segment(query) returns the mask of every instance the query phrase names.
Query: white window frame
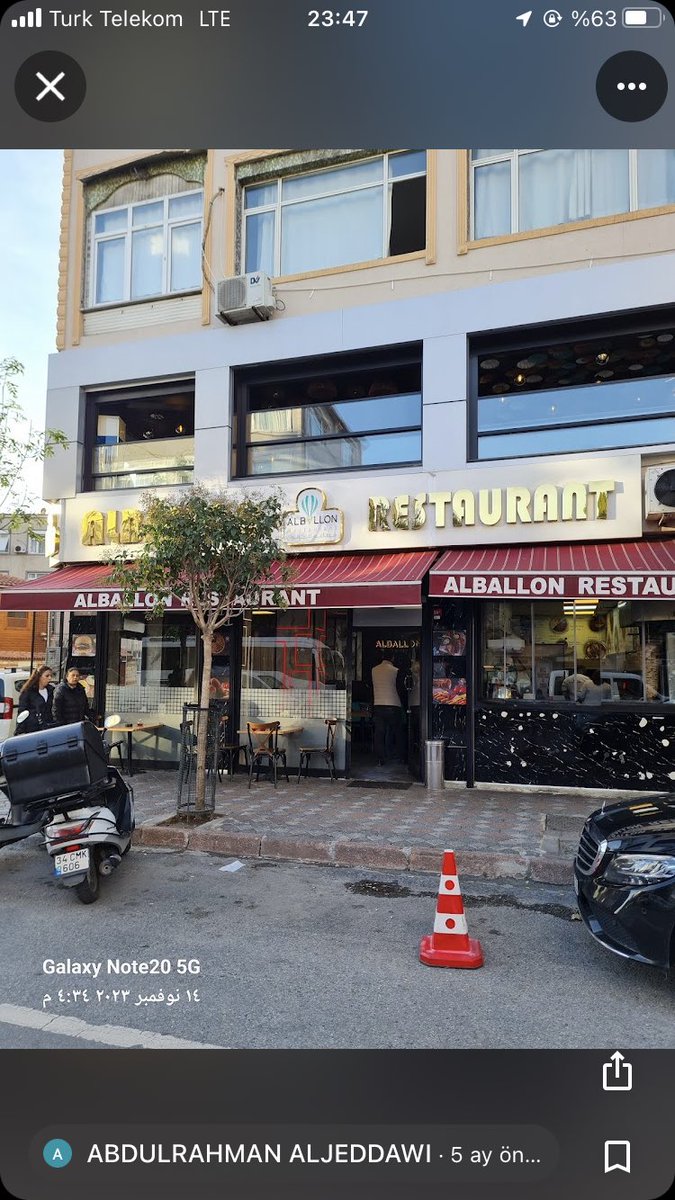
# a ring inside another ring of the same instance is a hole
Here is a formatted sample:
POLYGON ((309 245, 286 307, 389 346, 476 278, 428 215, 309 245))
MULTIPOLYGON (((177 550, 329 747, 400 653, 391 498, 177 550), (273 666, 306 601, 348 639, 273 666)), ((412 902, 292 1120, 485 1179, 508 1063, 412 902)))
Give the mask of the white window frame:
MULTIPOLYGON (((469 150, 469 169, 470 241, 479 241, 507 238, 517 234, 524 236, 535 234, 537 229, 521 231, 519 227, 519 161, 522 156, 540 152, 545 148, 515 149, 496 155, 474 160, 473 151, 469 150), (475 231, 475 168, 504 163, 510 162, 511 230, 500 234, 477 237, 475 231)), ((629 208, 625 212, 649 211, 649 209, 641 209, 639 203, 638 160, 638 149, 628 149, 629 208)), ((585 221, 607 222, 610 218, 605 216, 596 218, 582 218, 578 220, 562 223, 551 228, 562 229, 571 228, 585 221)), ((610 217, 621 216, 620 211, 610 217)))
MULTIPOLYGON (((390 232, 388 220, 391 188, 395 183, 414 178, 428 178, 428 166, 427 151, 425 150, 425 170, 389 177, 389 160, 402 154, 411 153, 411 149, 388 152, 384 154, 321 166, 310 167, 304 172, 283 174, 275 178, 255 180, 245 184, 242 189, 241 269, 245 270, 247 251, 247 216, 272 212, 275 218, 273 278, 282 277, 281 264, 282 220, 283 209, 289 207, 341 195, 350 195, 358 191, 381 188, 383 217, 382 224, 383 237, 381 259, 385 260, 394 257, 387 253, 387 244, 390 232), (305 197, 289 200, 283 200, 283 183, 287 180, 317 175, 337 169, 346 169, 375 161, 383 161, 383 173, 379 180, 322 192, 317 192, 305 197), (278 191, 275 202, 250 208, 246 207, 245 195, 247 188, 275 185, 278 191)), ((334 269, 345 270, 358 264, 357 260, 352 264, 336 264, 334 269)), ((311 274, 314 272, 298 272, 302 274, 311 274)), ((418 253, 425 253, 423 246, 418 253)))
MULTIPOLYGON (((111 307, 124 304, 148 302, 153 296, 131 298, 132 256, 132 233, 145 229, 160 228, 160 221, 133 227, 133 210, 143 205, 163 203, 163 213, 161 225, 163 237, 162 290, 154 295, 162 296, 186 294, 185 289, 170 290, 172 264, 171 243, 171 233, 174 228, 189 225, 200 225, 200 244, 203 240, 203 188, 198 188, 161 197, 142 200, 129 204, 95 210, 91 216, 91 263, 89 283, 89 308, 111 307), (120 299, 97 302, 96 297, 96 287, 99 246, 104 242, 114 241, 124 237, 124 294, 120 299), (195 195, 202 197, 202 210, 198 216, 190 218, 169 218, 169 204, 171 200, 195 195), (96 216, 127 212, 127 222, 124 230, 100 234, 96 234, 96 216)), ((201 283, 193 289, 187 289, 189 293, 200 292, 202 287, 201 283)))
POLYGON ((11 533, 6 531, 0 531, 0 553, 11 553, 11 533))

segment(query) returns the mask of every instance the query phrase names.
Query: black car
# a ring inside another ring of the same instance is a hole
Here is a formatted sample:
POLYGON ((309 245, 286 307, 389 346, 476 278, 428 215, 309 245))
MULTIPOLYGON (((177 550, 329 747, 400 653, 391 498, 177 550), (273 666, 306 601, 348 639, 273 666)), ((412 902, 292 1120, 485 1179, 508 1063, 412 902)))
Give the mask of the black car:
POLYGON ((626 801, 601 808, 590 816, 583 829, 575 862, 575 888, 580 915, 593 937, 616 954, 665 969, 675 967, 675 795, 626 801))

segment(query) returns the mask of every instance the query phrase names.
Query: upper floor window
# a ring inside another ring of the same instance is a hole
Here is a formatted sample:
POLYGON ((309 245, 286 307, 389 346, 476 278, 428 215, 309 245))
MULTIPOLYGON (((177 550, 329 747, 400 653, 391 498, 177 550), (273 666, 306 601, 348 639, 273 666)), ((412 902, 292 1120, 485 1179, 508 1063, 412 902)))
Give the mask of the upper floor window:
POLYGON ((182 382, 138 389, 89 394, 87 398, 86 455, 88 469, 85 473, 84 490, 101 490, 187 484, 192 482, 194 461, 194 389, 193 384, 182 382))
POLYGON ((237 373, 233 474, 240 476, 291 474, 417 463, 421 461, 421 353, 418 344, 382 351, 271 365, 237 373))
POLYGON ((246 272, 261 270, 274 277, 316 271, 423 251, 426 244, 426 151, 408 151, 377 156, 301 174, 288 174, 249 184, 243 191, 243 259, 246 272))
POLYGON ((594 150, 590 149, 528 150, 504 150, 474 149, 471 153, 471 236, 473 240, 502 236, 661 206, 675 204, 675 150, 594 150))
POLYGON ((8 553, 10 549, 10 533, 6 531, 0 531, 0 553, 8 553))
POLYGON ((152 200, 97 211, 92 214, 91 298, 94 305, 113 304, 199 289, 202 281, 201 257, 203 208, 203 191, 195 190, 152 200))
POLYGON ((27 553, 35 555, 44 555, 45 551, 45 541, 44 536, 30 534, 28 538, 27 549, 27 553))
POLYGON ((499 340, 494 337, 477 341, 473 347, 472 372, 474 396, 475 458, 489 459, 675 443, 675 313, 666 311, 645 318, 632 317, 609 325, 587 322, 582 326, 561 326, 558 339, 549 326, 543 335, 534 330, 525 342, 522 329, 499 340))

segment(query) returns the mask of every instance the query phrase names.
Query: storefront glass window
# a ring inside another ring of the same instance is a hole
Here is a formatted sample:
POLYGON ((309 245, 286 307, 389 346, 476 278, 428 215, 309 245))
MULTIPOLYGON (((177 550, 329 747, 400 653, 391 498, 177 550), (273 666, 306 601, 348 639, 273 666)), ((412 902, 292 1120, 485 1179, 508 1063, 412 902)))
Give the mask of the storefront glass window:
POLYGON ((473 344, 474 373, 475 456, 478 460, 667 443, 675 438, 675 324, 670 309, 653 315, 653 324, 628 326, 626 321, 586 323, 583 328, 561 330, 561 341, 533 329, 530 340, 522 341, 522 331, 473 344))
POLYGON ((189 614, 166 613, 160 617, 140 615, 110 614, 108 628, 108 657, 106 707, 108 713, 133 714, 182 714, 183 703, 194 701, 197 683, 197 633, 189 614))
POLYGON ((490 603, 483 606, 482 669, 482 689, 484 698, 495 700, 546 700, 557 704, 646 703, 660 704, 675 701, 675 620, 659 619, 661 606, 628 602, 562 601, 537 602, 521 601, 490 603))
POLYGON ((347 619, 345 613, 325 610, 288 610, 283 612, 252 613, 244 622, 240 716, 241 729, 245 731, 248 722, 280 721, 281 730, 289 731, 280 737, 279 745, 287 751, 289 765, 297 764, 297 745, 324 745, 326 740, 326 718, 337 718, 338 722, 335 744, 337 767, 345 769, 345 722, 347 715, 346 665, 347 641, 347 619))
POLYGON ((234 473, 243 476, 254 476, 350 469, 421 461, 422 396, 421 391, 421 352, 418 344, 384 351, 341 355, 275 365, 271 378, 269 367, 237 372, 234 435, 234 473))
POLYGON ((87 457, 84 485, 86 490, 102 490, 185 484, 192 483, 194 460, 194 386, 182 382, 174 385, 118 392, 92 393, 88 396, 87 457))

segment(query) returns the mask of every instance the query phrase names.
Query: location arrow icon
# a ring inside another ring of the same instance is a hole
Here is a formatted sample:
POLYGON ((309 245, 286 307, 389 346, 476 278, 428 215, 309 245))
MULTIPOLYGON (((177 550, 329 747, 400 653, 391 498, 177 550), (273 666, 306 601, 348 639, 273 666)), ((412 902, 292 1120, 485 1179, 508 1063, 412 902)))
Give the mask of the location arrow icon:
POLYGON ((526 27, 532 15, 532 10, 531 10, 517 16, 516 19, 522 22, 524 28, 526 27))

